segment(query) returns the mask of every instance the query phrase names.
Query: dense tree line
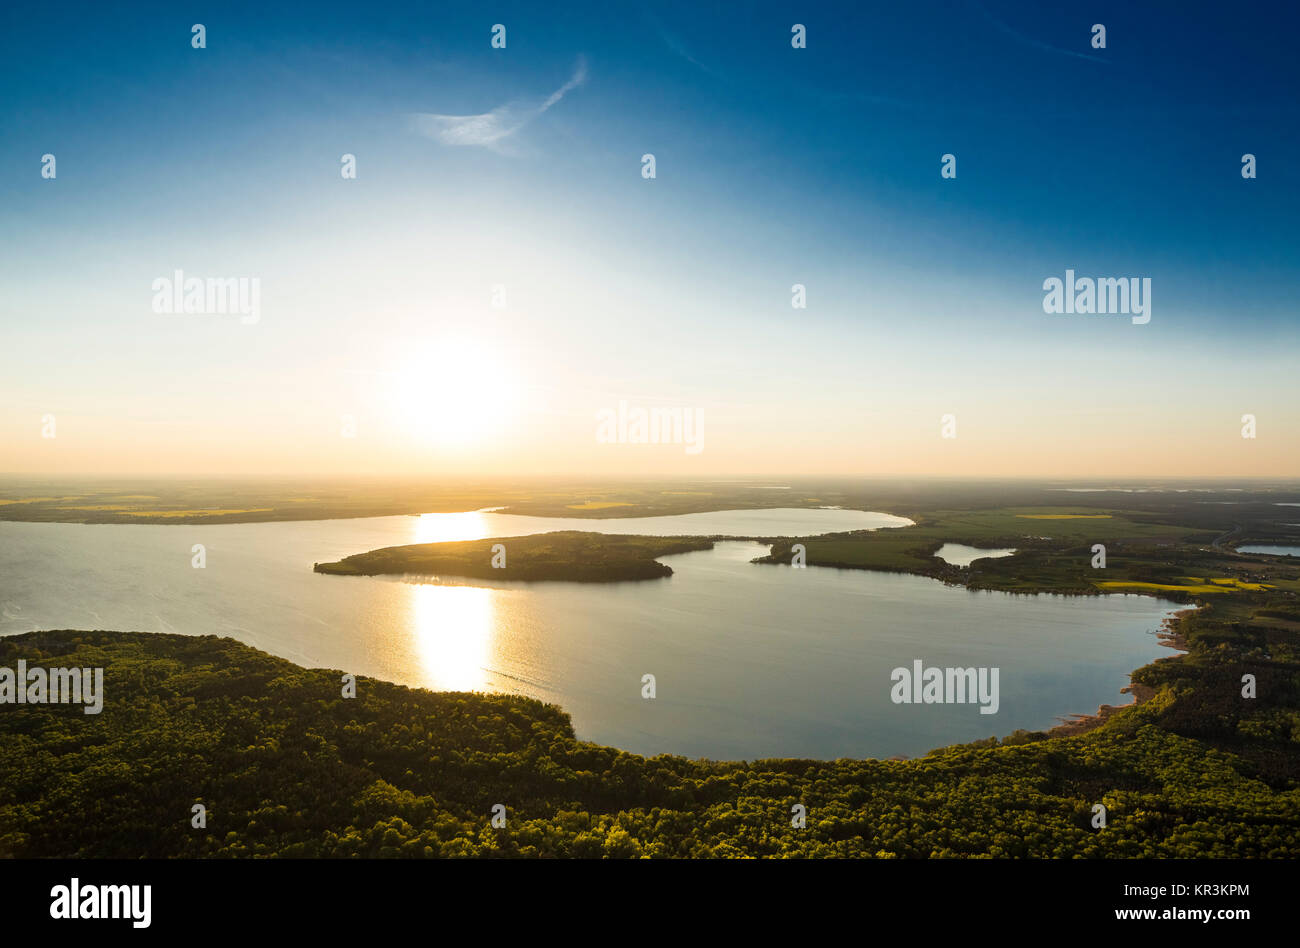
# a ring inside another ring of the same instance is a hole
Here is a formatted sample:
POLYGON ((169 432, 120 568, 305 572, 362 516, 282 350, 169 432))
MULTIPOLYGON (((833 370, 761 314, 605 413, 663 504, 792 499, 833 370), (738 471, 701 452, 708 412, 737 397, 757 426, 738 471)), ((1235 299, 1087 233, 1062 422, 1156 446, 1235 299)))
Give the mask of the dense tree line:
POLYGON ((585 857, 1076 857, 1223 856, 1286 857, 1300 856, 1300 706, 1294 634, 1205 614, 1189 632, 1190 655, 1149 665, 1135 677, 1157 689, 1156 697, 1081 735, 1057 737, 1036 733, 948 748, 916 760, 707 762, 669 756, 647 758, 575 739, 568 716, 556 707, 514 696, 427 692, 361 678, 355 698, 342 698, 339 672, 304 669, 229 639, 115 632, 40 632, 0 639, 0 664, 105 667, 105 708, 98 716, 67 705, 0 706, 0 855, 25 857, 466 856, 585 857), (1248 702, 1240 698, 1240 669, 1260 674, 1260 696, 1248 702), (207 828, 190 825, 195 803, 207 807, 207 828), (807 807, 806 826, 791 825, 794 805, 807 807), (505 827, 491 825, 495 804, 506 807, 505 827), (1095 805, 1107 808, 1106 828, 1094 827, 1095 805))
POLYGON ((553 580, 581 582, 610 582, 664 578, 674 571, 655 557, 711 549, 713 540, 699 537, 657 537, 601 534, 579 531, 559 531, 533 535, 388 547, 348 556, 337 562, 313 564, 317 573, 354 576, 395 575, 447 576, 526 581, 553 580))

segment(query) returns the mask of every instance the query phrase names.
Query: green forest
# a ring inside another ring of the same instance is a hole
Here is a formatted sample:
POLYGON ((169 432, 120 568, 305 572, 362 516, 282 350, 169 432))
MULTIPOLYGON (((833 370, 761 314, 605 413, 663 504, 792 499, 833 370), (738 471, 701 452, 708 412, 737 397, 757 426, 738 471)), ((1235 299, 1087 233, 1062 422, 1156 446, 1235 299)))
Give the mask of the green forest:
POLYGON ((663 578, 673 574, 671 567, 657 561, 655 557, 713 548, 712 540, 704 538, 609 535, 577 531, 558 531, 535 535, 467 541, 454 541, 389 547, 353 555, 336 562, 313 564, 316 573, 355 576, 396 575, 464 577, 495 580, 605 582, 663 578))
MULTIPOLYGON (((1048 857, 1300 857, 1300 560, 1239 552, 1249 542, 1295 543, 1300 528, 1278 520, 1279 493, 1232 494, 1231 504, 1181 494, 1077 495, 1061 508, 1059 495, 1021 491, 975 485, 928 506, 930 488, 891 487, 844 501, 912 517, 917 526, 803 538, 807 565, 907 571, 975 589, 1086 594, 1133 591, 1194 604, 1167 632, 1175 652, 1132 673, 1141 702, 1045 732, 1015 732, 909 759, 709 761, 664 755, 648 758, 577 739, 563 709, 518 696, 431 692, 363 678, 345 699, 341 671, 304 668, 226 638, 105 631, 43 631, 0 637, 0 666, 104 667, 104 711, 87 716, 78 705, 0 705, 0 856, 17 857, 1048 857), (943 541, 1017 548, 1015 555, 954 567, 933 556, 943 541), (1105 569, 1092 566, 1098 541, 1107 548, 1105 569), (206 827, 192 826, 194 806, 206 807, 206 827)), ((669 552, 708 547, 709 539, 617 537, 570 533, 371 552, 357 569, 465 566, 514 579, 533 566, 642 569, 669 552), (506 543, 509 569, 490 568, 494 542, 506 543)), ((769 563, 790 562, 796 538, 770 538, 769 563)))
POLYGON ((0 638, 0 662, 105 668, 105 709, 86 716, 79 706, 29 705, 0 708, 0 855, 12 857, 1108 857, 1191 856, 1294 857, 1300 854, 1300 700, 1295 649, 1270 632, 1215 618, 1212 611, 1188 623, 1189 655, 1148 666, 1134 676, 1157 691, 1152 700, 1117 713, 1093 730, 1066 738, 1026 732, 904 760, 707 762, 671 756, 646 758, 575 739, 568 716, 558 708, 515 696, 431 692, 360 678, 355 698, 342 698, 341 672, 300 667, 229 639, 141 633, 50 631, 0 638), (1247 669, 1258 676, 1259 698, 1241 699, 1239 677, 1247 669), (193 805, 206 807, 206 828, 191 826, 193 805), (1107 808, 1106 827, 1092 825, 1097 803, 1107 808), (794 806, 806 807, 806 826, 793 826, 794 806), (505 806, 505 826, 491 825, 495 805, 505 806))

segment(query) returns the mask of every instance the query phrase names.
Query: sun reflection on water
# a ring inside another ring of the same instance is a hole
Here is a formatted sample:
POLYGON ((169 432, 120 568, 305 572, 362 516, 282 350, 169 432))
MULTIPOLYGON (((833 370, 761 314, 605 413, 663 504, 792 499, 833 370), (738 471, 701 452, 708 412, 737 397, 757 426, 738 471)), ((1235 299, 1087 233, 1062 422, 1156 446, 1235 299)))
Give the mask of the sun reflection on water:
POLYGON ((424 514, 414 519, 411 543, 426 543, 481 539, 491 536, 485 513, 492 512, 488 510, 467 512, 424 514))
POLYGON ((477 587, 411 583, 410 588, 411 624, 415 638, 415 649, 423 665, 428 689, 461 691, 487 690, 488 669, 493 651, 495 617, 494 590, 477 587))

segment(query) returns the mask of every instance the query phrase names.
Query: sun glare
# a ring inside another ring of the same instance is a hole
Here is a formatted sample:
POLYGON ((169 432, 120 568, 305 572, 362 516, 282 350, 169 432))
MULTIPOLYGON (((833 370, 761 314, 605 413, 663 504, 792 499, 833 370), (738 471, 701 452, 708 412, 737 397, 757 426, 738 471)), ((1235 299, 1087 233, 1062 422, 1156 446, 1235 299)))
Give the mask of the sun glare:
POLYGON ((410 600, 416 648, 420 656, 429 687, 438 690, 483 690, 487 687, 486 676, 492 650, 491 644, 494 626, 493 589, 431 584, 411 584, 410 600))
POLYGON ((477 445, 503 432, 516 408, 513 374, 500 358, 476 343, 457 340, 430 347, 406 362, 402 370, 396 373, 390 394, 392 417, 404 436, 436 449, 449 450, 477 445))

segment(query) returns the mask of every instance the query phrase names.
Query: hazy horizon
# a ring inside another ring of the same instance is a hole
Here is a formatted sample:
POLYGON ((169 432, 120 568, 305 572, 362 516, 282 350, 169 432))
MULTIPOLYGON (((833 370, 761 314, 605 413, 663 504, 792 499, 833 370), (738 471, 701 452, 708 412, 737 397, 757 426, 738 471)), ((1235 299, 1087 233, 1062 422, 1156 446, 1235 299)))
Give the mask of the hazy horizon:
POLYGON ((161 8, 10 11, 1 112, 16 132, 0 144, 0 212, 0 470, 22 473, 549 475, 737 476, 773 467, 819 476, 1266 477, 1300 473, 1297 290, 1296 67, 1284 28, 1262 37, 1220 29, 1203 55, 1204 22, 1100 2, 1083 13, 995 3, 946 7, 940 32, 927 10, 800 10, 808 47, 791 48, 791 10, 761 3, 741 17, 682 5, 627 15, 588 3, 558 13, 507 3, 490 13, 409 5, 387 20, 327 4, 304 16, 239 4, 206 19, 206 48, 191 48, 190 21, 161 8), (1045 280, 1150 279, 1148 319, 1044 312, 1045 280), (257 317, 156 312, 154 284, 183 277, 259 281, 257 317), (598 415, 620 406, 692 412, 699 449, 600 441, 598 415), (1108 48, 1091 49, 1088 23, 1108 24, 1108 48), (493 24, 509 25, 507 48, 491 48, 493 24), (1258 178, 1242 178, 1244 153, 1258 158, 1258 178), (943 155, 955 155, 956 178, 941 177, 943 155), (57 157, 57 176, 41 176, 45 153, 57 157), (956 438, 940 437, 943 416, 954 415, 956 438), (1256 438, 1242 438, 1243 415, 1257 419, 1256 438), (656 177, 642 177, 645 154, 656 156, 656 177))
POLYGON ((1300 483, 1300 475, 1127 474, 1083 476, 1044 474, 953 474, 918 472, 881 473, 877 472, 711 472, 659 474, 619 473, 596 474, 577 471, 536 472, 525 475, 494 472, 462 473, 435 471, 404 473, 364 471, 304 472, 246 471, 146 472, 142 471, 102 472, 0 471, 0 480, 101 481, 193 480, 200 481, 284 481, 302 483, 359 480, 409 482, 416 481, 459 484, 469 479, 484 484, 503 483, 524 485, 537 482, 551 482, 571 485, 583 483, 694 482, 713 481, 735 483, 766 480, 804 482, 815 479, 838 481, 924 481, 966 483, 1026 482, 1040 485, 1077 484, 1099 489, 1098 484, 1121 490, 1131 486, 1146 487, 1163 484, 1281 484, 1300 483))
MULTIPOLYGON (((594 0, 276 5, 67 2, 0 10, 0 862, 17 923, 96 919, 171 933, 273 915, 295 930, 346 911, 367 926, 425 912, 438 864, 463 880, 462 859, 579 861, 613 881, 598 860, 853 859, 854 889, 930 935, 933 919, 1001 933, 1030 929, 1035 905, 1069 922, 1261 920, 1282 900, 1267 868, 1300 857, 1300 257, 1300 5, 1121 0, 611 4, 594 0), (223 866, 257 859, 259 879, 223 866)), ((548 868, 546 882, 505 888, 507 910, 612 903, 627 926, 628 886, 575 887, 548 868)), ((449 905, 483 903, 478 882, 435 892, 449 905)))

